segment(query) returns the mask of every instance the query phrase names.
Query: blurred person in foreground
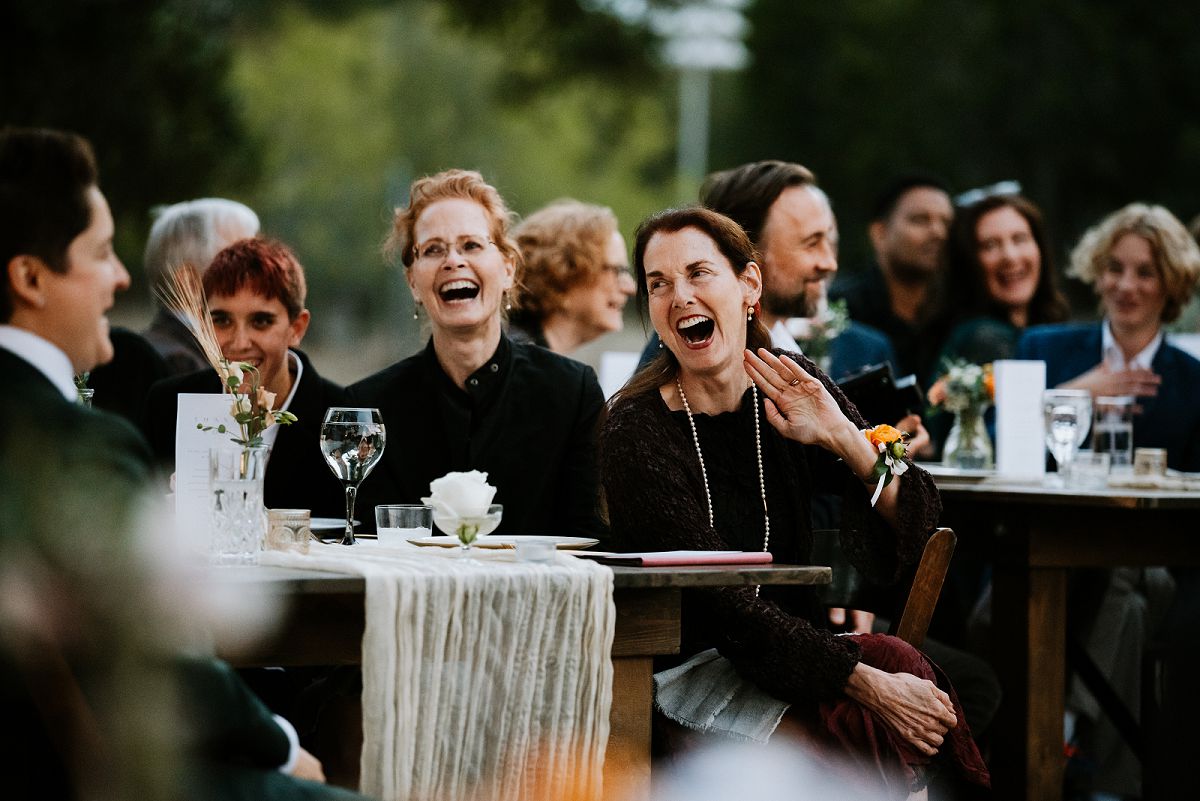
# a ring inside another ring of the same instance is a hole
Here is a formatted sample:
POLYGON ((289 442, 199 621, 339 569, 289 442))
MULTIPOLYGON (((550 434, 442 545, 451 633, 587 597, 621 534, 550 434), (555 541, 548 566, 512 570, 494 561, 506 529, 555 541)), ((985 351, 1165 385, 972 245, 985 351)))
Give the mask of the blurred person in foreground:
MULTIPOLYGON (((221 354, 232 362, 246 362, 259 369, 261 384, 273 398, 272 408, 296 414, 297 422, 287 426, 272 425, 261 434, 270 452, 264 485, 264 504, 269 508, 310 508, 315 516, 338 517, 344 513, 344 488, 327 467, 320 450, 320 430, 328 407, 345 405, 345 390, 320 376, 305 353, 298 349, 307 331, 312 315, 306 307, 306 282, 303 268, 287 245, 270 239, 250 238, 233 243, 216 254, 201 279, 221 354)), ((159 463, 174 469, 178 393, 222 393, 221 379, 207 363, 201 370, 161 381, 151 388, 143 417, 143 430, 159 463)))
POLYGON ((522 253, 524 267, 508 329, 511 337, 524 339, 563 355, 569 355, 581 346, 607 333, 620 331, 623 327, 623 308, 636 290, 629 269, 626 244, 619 231, 616 217, 609 208, 567 199, 558 201, 531 214, 514 229, 513 236, 522 253))
POLYGON ((868 231, 877 264, 864 271, 843 277, 830 288, 832 297, 846 300, 851 318, 880 330, 889 338, 896 352, 898 375, 928 376, 945 333, 938 287, 945 271, 947 238, 954 211, 947 188, 941 181, 929 176, 909 175, 898 179, 887 186, 875 202, 868 231))
MULTIPOLYGON (((158 210, 148 236, 143 259, 147 278, 156 298, 158 290, 173 270, 185 264, 191 265, 198 273, 203 273, 217 253, 234 242, 255 236, 260 230, 259 218, 252 209, 236 201, 220 198, 204 198, 167 205, 158 210)), ((189 373, 209 366, 194 338, 187 328, 158 302, 153 320, 143 334, 166 362, 170 376, 189 373)))
POLYGON ((150 456, 138 433, 122 419, 77 405, 72 374, 85 372, 113 357, 106 314, 130 277, 112 249, 113 219, 97 183, 96 165, 89 144, 77 135, 45 130, 0 130, 0 261, 6 270, 0 300, 0 369, 6 377, 0 405, 0 619, 0 691, 5 712, 0 742, 6 759, 6 783, 44 797, 134 798, 341 797, 343 792, 281 772, 321 779, 320 765, 298 746, 286 722, 275 720, 223 664, 211 659, 177 659, 169 656, 180 644, 169 637, 164 600, 148 591, 154 570, 135 541, 135 517, 148 484, 150 456))
POLYGON ((353 404, 378 408, 389 431, 389 445, 374 473, 363 482, 359 499, 366 510, 378 503, 412 503, 428 493, 430 482, 452 471, 484 470, 505 512, 496 533, 594 535, 602 531, 598 513, 595 441, 605 401, 592 368, 534 345, 513 341, 502 330, 507 297, 519 280, 521 252, 508 233, 510 214, 500 194, 475 171, 450 170, 413 182, 408 205, 396 212, 387 248, 400 257, 415 305, 427 315, 432 337, 424 350, 348 387, 353 404))
MULTIPOLYGON (((640 296, 646 300, 653 325, 665 345, 660 356, 617 394, 601 437, 601 472, 614 540, 637 551, 682 549, 768 551, 781 563, 807 563, 812 544, 810 503, 815 491, 843 493, 842 543, 854 563, 869 580, 888 584, 917 559, 937 520, 941 505, 931 477, 905 459, 903 473, 873 495, 878 450, 860 429, 866 425, 838 388, 806 358, 768 350, 771 338, 757 316, 762 285, 759 257, 745 233, 730 219, 705 208, 661 211, 639 225, 633 254, 640 296)), ((768 736, 782 718, 828 751, 849 756, 863 780, 881 787, 893 798, 927 798, 928 765, 936 759, 946 778, 983 793, 989 777, 949 683, 922 654, 898 639, 876 634, 836 636, 823 626, 824 612, 809 588, 749 586, 699 590, 685 594, 682 655, 692 657, 683 667, 686 699, 755 696, 751 721, 739 714, 725 733, 740 734, 743 723, 768 736)), ((655 703, 672 721, 714 732, 724 710, 700 713, 703 723, 665 702, 661 683, 655 703)))

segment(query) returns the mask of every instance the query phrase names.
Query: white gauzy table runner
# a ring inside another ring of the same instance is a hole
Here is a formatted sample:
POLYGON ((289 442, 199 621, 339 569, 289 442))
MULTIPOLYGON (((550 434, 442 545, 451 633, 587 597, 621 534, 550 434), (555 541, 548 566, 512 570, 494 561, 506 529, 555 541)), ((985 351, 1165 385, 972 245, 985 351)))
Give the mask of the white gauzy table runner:
POLYGON ((610 569, 562 554, 549 564, 510 561, 511 554, 484 553, 478 562, 427 549, 314 545, 308 555, 271 551, 262 554, 261 564, 363 575, 366 581, 363 651, 363 744, 360 791, 386 801, 454 801, 458 799, 512 799, 599 798, 612 697, 611 650, 615 620, 610 569))

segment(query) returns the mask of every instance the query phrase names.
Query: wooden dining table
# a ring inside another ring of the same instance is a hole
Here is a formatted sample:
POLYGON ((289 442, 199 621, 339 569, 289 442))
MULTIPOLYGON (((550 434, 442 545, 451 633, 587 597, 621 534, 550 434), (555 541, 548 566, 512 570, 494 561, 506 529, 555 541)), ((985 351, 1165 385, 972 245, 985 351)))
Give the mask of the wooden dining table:
POLYGON ((995 477, 934 475, 944 503, 943 521, 956 529, 961 543, 983 538, 993 564, 992 639, 995 663, 1005 696, 993 727, 991 769, 997 798, 1038 800, 1062 798, 1065 763, 1063 725, 1066 678, 1066 618, 1068 573, 1075 568, 1109 568, 1121 566, 1200 566, 1200 491, 1141 489, 1119 487, 1085 490, 1006 481, 995 477))
MULTIPOLYGON (((612 567, 616 618, 612 648, 613 684, 609 740, 605 765, 606 786, 618 784, 629 798, 645 798, 649 794, 653 658, 678 653, 680 645, 682 590, 706 587, 781 584, 804 585, 829 584, 832 575, 829 567, 770 564, 674 567, 612 567)), ((280 601, 284 609, 281 623, 273 633, 233 652, 218 647, 219 654, 238 667, 264 666, 359 665, 365 622, 364 598, 365 580, 360 576, 268 566, 213 568, 214 581, 226 589, 242 589, 280 601)))

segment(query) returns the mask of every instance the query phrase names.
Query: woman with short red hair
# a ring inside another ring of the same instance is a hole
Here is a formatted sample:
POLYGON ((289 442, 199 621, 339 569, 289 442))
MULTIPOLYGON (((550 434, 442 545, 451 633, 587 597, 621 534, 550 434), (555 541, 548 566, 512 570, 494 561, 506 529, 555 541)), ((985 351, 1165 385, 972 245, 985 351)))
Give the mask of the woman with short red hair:
MULTIPOLYGON (((275 240, 257 237, 237 241, 218 253, 201 277, 218 342, 226 360, 250 363, 260 371, 261 385, 276 396, 276 408, 294 413, 298 422, 289 426, 271 426, 263 432, 264 443, 272 449, 264 484, 264 502, 268 508, 309 508, 314 515, 338 517, 344 513, 343 489, 324 463, 319 446, 319 431, 327 408, 346 404, 343 388, 319 376, 307 356, 298 350, 312 317, 305 306, 306 282, 303 269, 288 246, 275 240)), ((173 470, 178 393, 217 393, 223 391, 215 370, 206 367, 196 372, 160 381, 151 388, 141 426, 158 460, 173 470)))

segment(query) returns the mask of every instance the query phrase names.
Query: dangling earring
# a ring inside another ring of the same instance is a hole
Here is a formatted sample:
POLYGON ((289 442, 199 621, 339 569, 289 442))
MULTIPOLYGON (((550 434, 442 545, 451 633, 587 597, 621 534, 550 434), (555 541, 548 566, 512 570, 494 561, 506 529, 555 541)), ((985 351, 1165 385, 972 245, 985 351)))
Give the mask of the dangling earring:
POLYGON ((658 343, 658 348, 660 349, 664 348, 664 344, 663 341, 660 340, 658 343))
POLYGON ((747 315, 746 319, 748 323, 753 320, 754 314, 754 309, 752 306, 747 308, 747 315))
POLYGON ((504 309, 507 313, 512 311, 512 306, 511 301, 506 290, 503 294, 504 300, 504 309))
POLYGON ((414 299, 413 318, 414 321, 419 321, 419 316, 418 311, 421 304, 420 300, 414 299))

